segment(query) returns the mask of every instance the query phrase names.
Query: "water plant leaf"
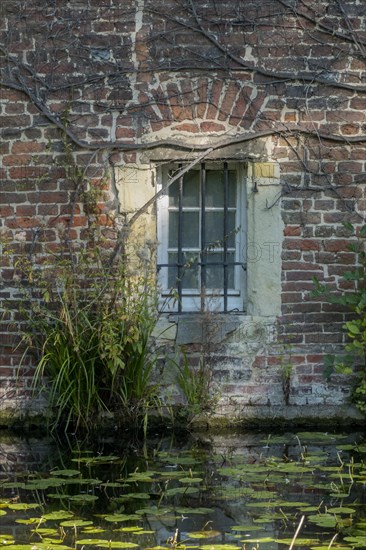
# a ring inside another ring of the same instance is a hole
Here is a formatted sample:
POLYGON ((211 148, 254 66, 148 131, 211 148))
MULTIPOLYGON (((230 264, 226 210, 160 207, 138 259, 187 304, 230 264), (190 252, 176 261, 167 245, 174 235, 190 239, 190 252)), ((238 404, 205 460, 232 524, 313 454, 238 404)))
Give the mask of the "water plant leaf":
POLYGON ((200 548, 202 550, 238 550, 238 546, 237 545, 229 544, 210 544, 206 545, 201 545, 200 548))
POLYGON ((13 504, 8 504, 8 508, 12 510, 16 510, 18 511, 22 510, 26 510, 38 508, 40 507, 40 504, 36 503, 11 503, 13 504))
POLYGON ((79 470, 69 469, 62 469, 64 470, 59 469, 61 470, 52 470, 52 472, 51 472, 53 476, 74 477, 75 476, 81 475, 81 473, 79 470))
POLYGON ((110 515, 106 515, 102 516, 105 521, 110 522, 114 522, 118 523, 119 522, 123 522, 133 520, 140 519, 139 516, 132 514, 108 514, 110 515))
POLYGON ((8 513, 4 510, 0 509, 0 516, 6 515, 8 513))
POLYGON ((48 520, 53 521, 69 519, 69 518, 73 517, 73 513, 69 512, 65 510, 56 510, 43 515, 42 517, 44 520, 48 520))
POLYGON ((346 507, 335 507, 331 508, 328 508, 327 511, 328 513, 339 514, 351 514, 355 513, 355 509, 354 508, 346 507))
MULTIPOLYGON (((308 546, 311 544, 319 544, 319 539, 309 538, 302 538, 298 537, 294 542, 294 546, 308 546)), ((279 544, 285 544, 289 547, 293 540, 292 538, 290 539, 276 539, 275 543, 276 542, 279 544)), ((330 546, 326 547, 329 548, 329 547, 330 546)))
POLYGON ((72 550, 72 548, 68 546, 52 542, 31 542, 33 543, 25 544, 17 544, 11 545, 11 550, 72 550))
POLYGON ((179 482, 184 484, 187 483, 200 483, 204 480, 202 478, 196 477, 184 477, 186 478, 181 478, 180 477, 179 482))
POLYGON ((231 527, 231 530, 236 531, 242 532, 243 531, 256 531, 262 529, 260 526, 256 525, 237 525, 231 527))
POLYGON ((98 546, 104 548, 135 548, 139 546, 140 545, 132 542, 122 541, 103 541, 102 543, 98 543, 98 546))
POLYGON ((175 509, 175 510, 177 514, 180 514, 184 516, 192 514, 209 514, 214 512, 214 510, 210 508, 200 507, 188 508, 180 507, 179 507, 175 509))
POLYGON ((78 494, 80 495, 76 495, 68 497, 68 501, 69 500, 73 502, 83 503, 86 502, 92 502, 98 500, 98 498, 96 495, 84 494, 78 494))
POLYGON ((54 535, 58 535, 58 529, 54 528, 39 528, 37 527, 36 529, 32 529, 31 531, 40 535, 45 536, 50 535, 48 536, 54 535))
POLYGON ((240 542, 255 543, 264 543, 275 542, 275 539, 271 537, 261 537, 254 539, 255 538, 250 539, 246 539, 240 542))
POLYGON ((312 515, 308 516, 308 521, 322 527, 335 528, 338 522, 337 519, 334 515, 329 514, 326 513, 322 514, 312 515))
POLYGON ((32 517, 30 518, 19 518, 15 519, 15 522, 21 524, 28 525, 39 524, 44 523, 45 520, 42 518, 36 518, 32 517))
POLYGON ((14 538, 12 535, 6 534, 1 534, 0 532, 0 545, 7 545, 14 544, 14 538))
POLYGON ((140 499, 144 500, 148 500, 150 499, 150 495, 147 493, 127 493, 129 494, 125 495, 127 498, 140 499))
POLYGON ((91 521, 84 520, 80 519, 77 519, 73 520, 66 520, 61 522, 60 525, 64 527, 75 527, 88 526, 93 525, 93 522, 91 521))
POLYGON ((203 531, 188 532, 187 535, 189 538, 198 539, 206 539, 215 538, 222 535, 221 531, 209 530, 201 530, 203 531))
POLYGON ((185 494, 183 495, 190 494, 194 494, 200 491, 198 490, 200 489, 193 487, 177 487, 179 488, 175 488, 167 489, 165 493, 166 496, 174 496, 178 494, 185 494))

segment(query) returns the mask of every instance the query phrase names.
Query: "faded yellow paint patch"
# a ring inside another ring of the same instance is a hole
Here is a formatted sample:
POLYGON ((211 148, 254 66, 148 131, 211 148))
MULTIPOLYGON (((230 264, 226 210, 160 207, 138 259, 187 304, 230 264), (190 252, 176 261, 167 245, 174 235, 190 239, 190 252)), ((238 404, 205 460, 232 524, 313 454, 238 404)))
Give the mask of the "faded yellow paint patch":
POLYGON ((252 164, 253 176, 255 178, 274 178, 275 176, 275 167, 274 163, 268 162, 266 163, 254 163, 252 164))

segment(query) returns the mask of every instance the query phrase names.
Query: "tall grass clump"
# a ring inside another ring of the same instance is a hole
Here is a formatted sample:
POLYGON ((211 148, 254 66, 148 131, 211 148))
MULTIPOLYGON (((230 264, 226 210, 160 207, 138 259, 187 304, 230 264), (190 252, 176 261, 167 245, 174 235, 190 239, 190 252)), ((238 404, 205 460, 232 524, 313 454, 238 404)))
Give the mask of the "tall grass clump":
POLYGON ((57 256, 48 256, 42 264, 36 264, 29 259, 23 259, 15 266, 22 279, 22 312, 26 322, 23 337, 27 353, 32 353, 36 359, 33 390, 46 396, 49 405, 50 429, 90 430, 101 416, 109 413, 129 426, 138 424, 141 420, 146 425, 147 414, 158 402, 156 385, 152 383, 152 372, 155 362, 155 357, 149 347, 149 340, 156 321, 156 298, 154 277, 146 260, 136 260, 133 266, 124 253, 111 263, 111 257, 103 243, 94 242, 89 246, 80 247, 57 256))

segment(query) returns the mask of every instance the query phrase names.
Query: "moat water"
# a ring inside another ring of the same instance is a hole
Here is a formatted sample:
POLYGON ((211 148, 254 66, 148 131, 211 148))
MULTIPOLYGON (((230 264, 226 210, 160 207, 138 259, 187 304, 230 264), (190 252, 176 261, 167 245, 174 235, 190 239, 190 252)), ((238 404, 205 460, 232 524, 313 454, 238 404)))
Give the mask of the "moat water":
POLYGON ((93 550, 99 548, 174 549, 225 550, 282 549, 286 548, 328 550, 366 548, 366 433, 299 432, 293 433, 242 433, 151 436, 146 440, 117 434, 82 442, 75 439, 60 442, 32 437, 20 437, 8 432, 0 433, 0 543, 12 550, 93 550))

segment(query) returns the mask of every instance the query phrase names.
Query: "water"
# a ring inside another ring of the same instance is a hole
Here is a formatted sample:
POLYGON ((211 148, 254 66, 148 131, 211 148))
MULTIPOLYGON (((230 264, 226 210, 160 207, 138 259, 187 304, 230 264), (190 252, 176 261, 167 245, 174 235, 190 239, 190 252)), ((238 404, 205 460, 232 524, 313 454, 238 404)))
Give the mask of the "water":
POLYGON ((238 433, 161 438, 157 436, 144 442, 118 436, 82 443, 74 441, 57 445, 53 440, 22 439, 8 434, 0 437, 0 543, 12 550, 58 549, 95 550, 99 548, 150 548, 220 550, 284 549, 290 547, 297 528, 302 525, 293 547, 299 549, 339 549, 366 548, 366 435, 361 433, 343 434, 301 432, 282 434, 238 433))

